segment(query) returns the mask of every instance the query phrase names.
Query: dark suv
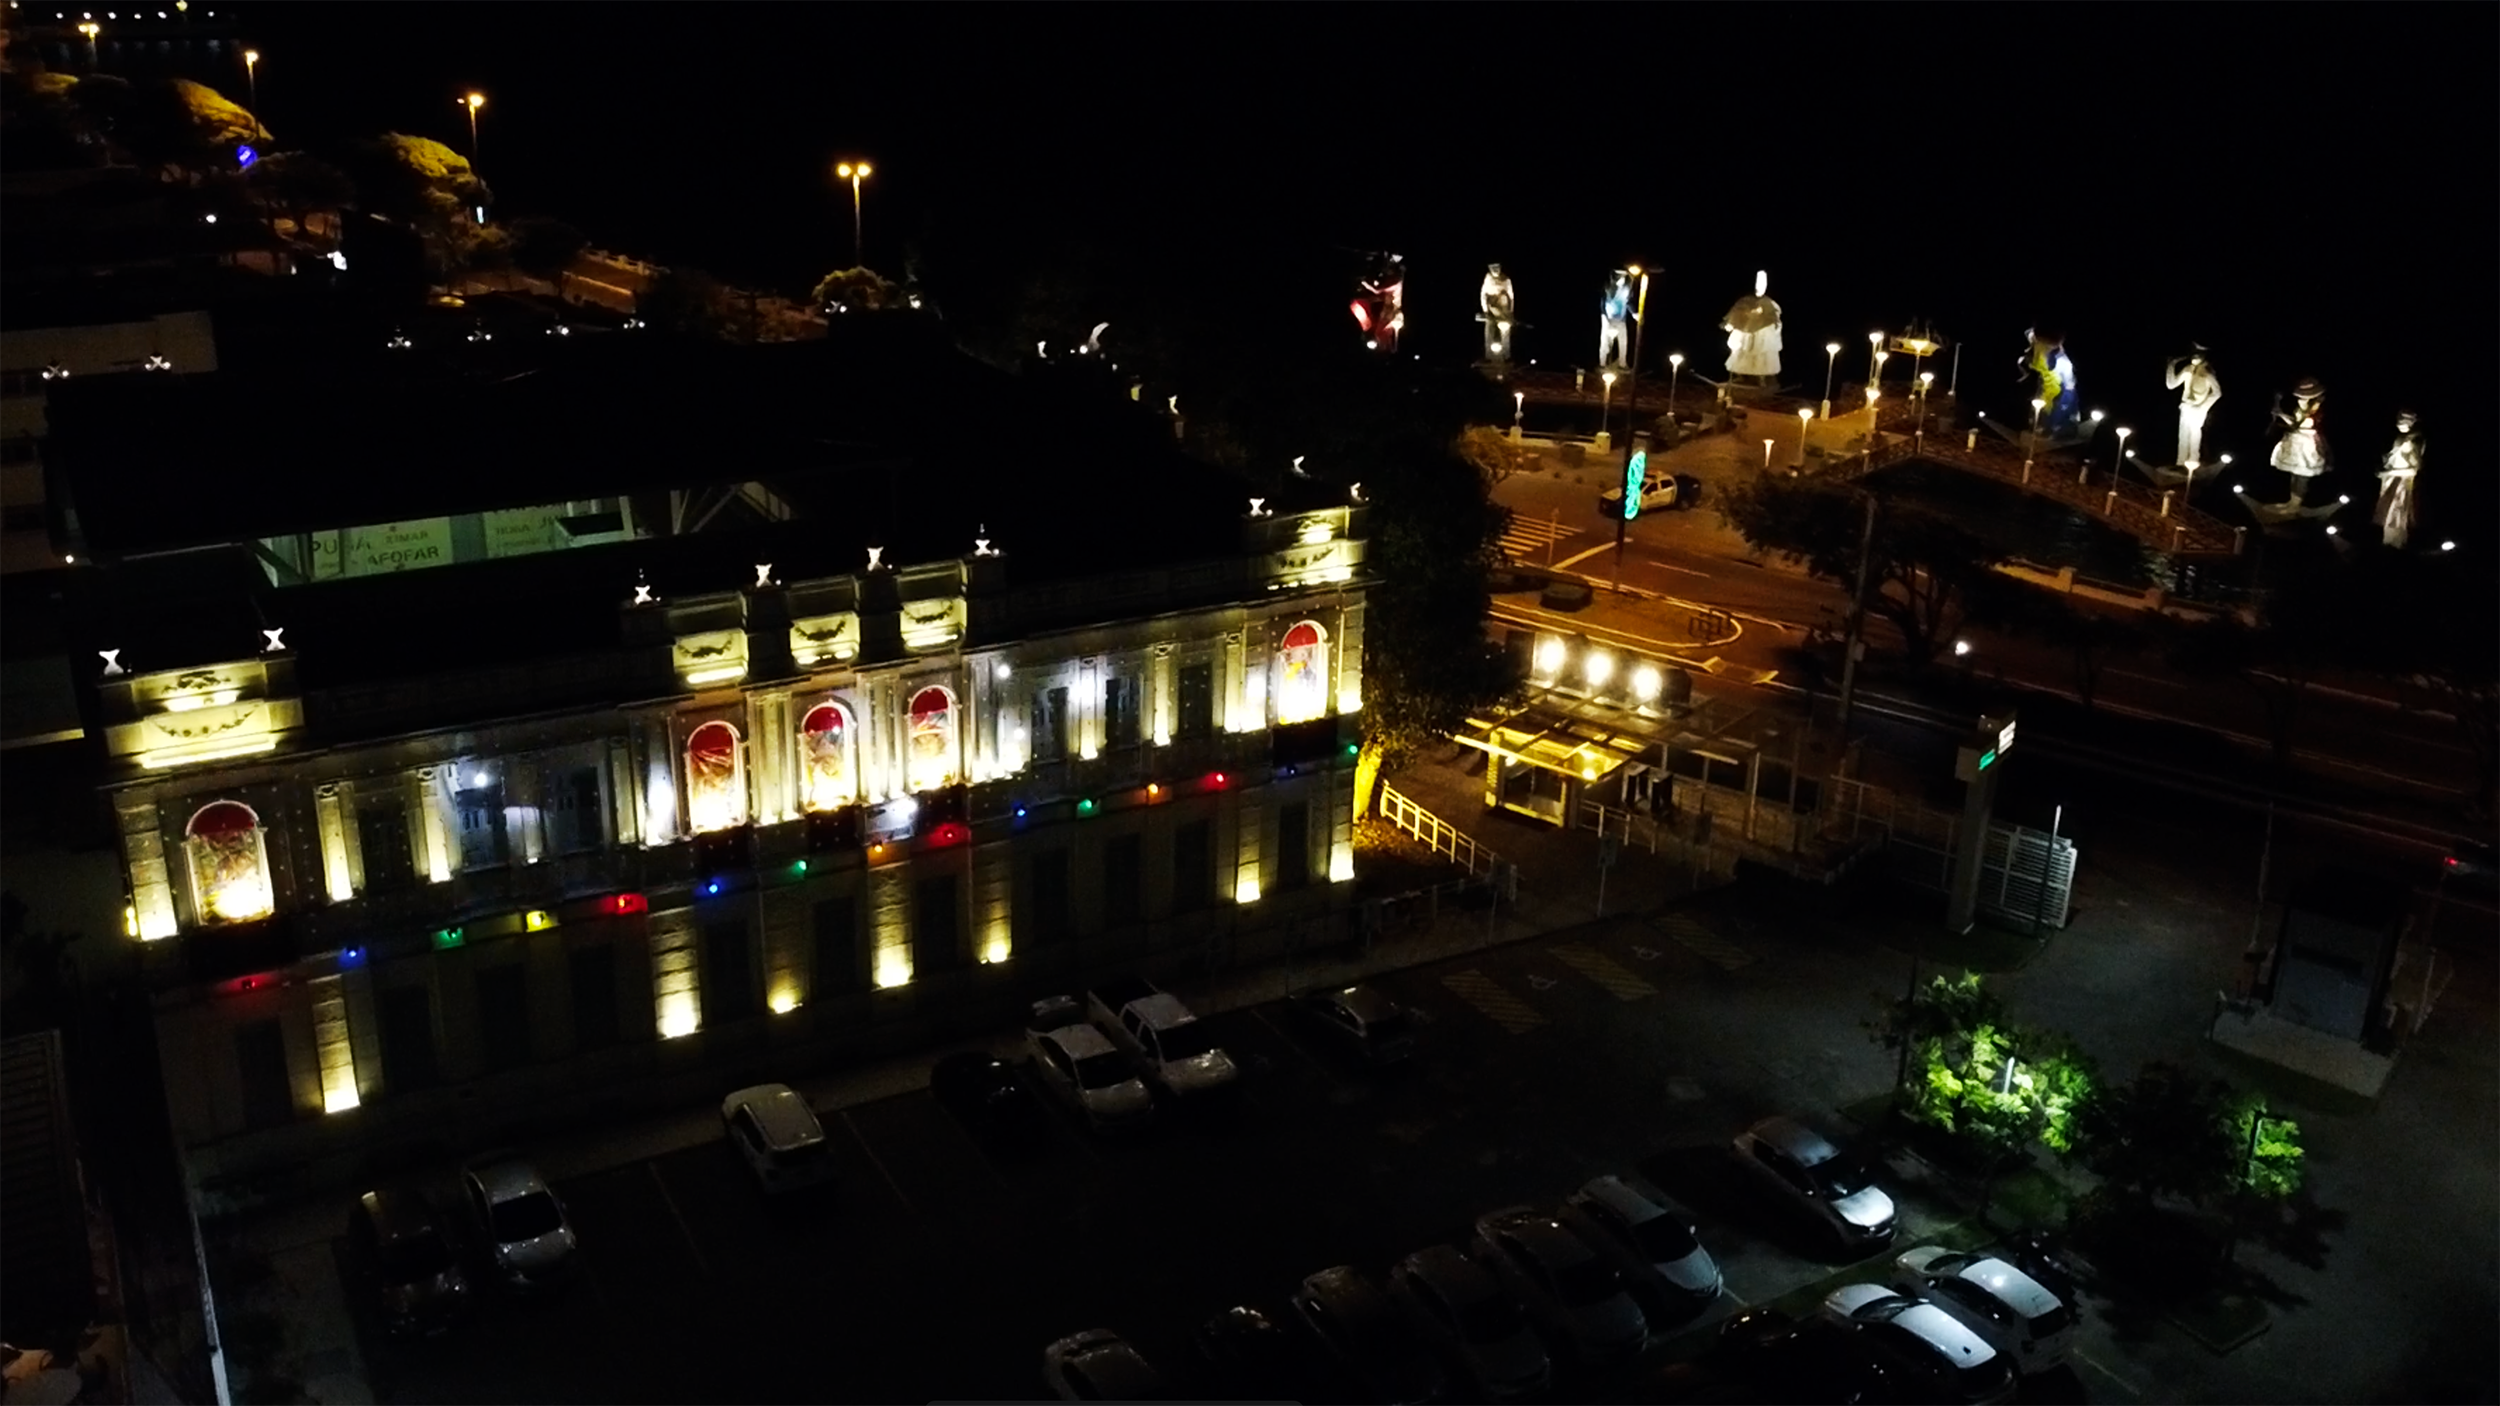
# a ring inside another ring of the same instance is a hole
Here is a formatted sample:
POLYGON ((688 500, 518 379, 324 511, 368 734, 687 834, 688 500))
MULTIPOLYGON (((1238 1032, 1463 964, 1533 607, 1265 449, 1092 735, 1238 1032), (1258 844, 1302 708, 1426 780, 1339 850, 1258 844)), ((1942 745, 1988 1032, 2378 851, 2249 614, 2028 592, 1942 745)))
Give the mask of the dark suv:
POLYGON ((375 1284, 379 1307, 386 1325, 396 1336, 431 1335, 448 1329, 466 1310, 470 1291, 453 1243, 422 1194, 410 1189, 385 1189, 363 1194, 351 1219, 351 1235, 358 1261, 375 1284))

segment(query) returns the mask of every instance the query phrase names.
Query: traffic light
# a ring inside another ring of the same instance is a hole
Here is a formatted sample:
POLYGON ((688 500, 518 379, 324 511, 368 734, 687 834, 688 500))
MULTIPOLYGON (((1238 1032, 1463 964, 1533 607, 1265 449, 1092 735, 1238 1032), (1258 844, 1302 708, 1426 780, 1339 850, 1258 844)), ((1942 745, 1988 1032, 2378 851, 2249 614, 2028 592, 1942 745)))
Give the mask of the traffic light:
POLYGON ((1646 450, 1634 450, 1627 463, 1625 473, 1622 516, 1627 521, 1637 518, 1639 514, 1646 467, 1646 450))

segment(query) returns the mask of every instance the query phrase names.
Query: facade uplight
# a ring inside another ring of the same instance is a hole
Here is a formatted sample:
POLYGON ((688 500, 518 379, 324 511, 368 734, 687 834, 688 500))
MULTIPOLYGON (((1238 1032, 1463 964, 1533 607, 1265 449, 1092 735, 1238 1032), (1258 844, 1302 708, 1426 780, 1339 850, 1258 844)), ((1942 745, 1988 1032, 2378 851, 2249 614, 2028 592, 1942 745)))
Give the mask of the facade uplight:
POLYGON ((1584 674, 1591 689, 1603 688, 1613 675, 1614 659, 1608 652, 1599 650, 1591 651, 1584 661, 1584 674))
POLYGON ((1549 636, 1539 641, 1534 658, 1538 673, 1550 675, 1559 673, 1565 658, 1565 647, 1561 639, 1549 636))

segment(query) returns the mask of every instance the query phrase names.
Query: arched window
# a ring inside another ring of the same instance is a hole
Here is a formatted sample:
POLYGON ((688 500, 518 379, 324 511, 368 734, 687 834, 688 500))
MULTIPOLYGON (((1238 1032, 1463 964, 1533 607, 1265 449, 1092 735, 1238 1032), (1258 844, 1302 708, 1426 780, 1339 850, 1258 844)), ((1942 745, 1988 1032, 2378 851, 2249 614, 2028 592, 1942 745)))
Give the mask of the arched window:
POLYGON ((851 803, 857 796, 849 755, 850 719, 842 707, 828 702, 811 709, 803 718, 800 731, 803 804, 809 810, 825 812, 851 803))
POLYGON ((1328 715, 1328 650, 1325 631, 1313 621, 1303 621, 1292 626, 1283 636, 1277 655, 1279 676, 1275 691, 1276 719, 1279 724, 1304 722, 1328 715))
POLYGON ((272 888, 267 874, 265 842, 259 820, 252 808, 235 801, 217 801, 198 810, 186 825, 184 845, 195 915, 204 923, 244 922, 267 916, 273 908, 272 888))
POLYGON ((740 734, 734 726, 721 720, 704 723, 691 733, 686 746, 687 798, 690 823, 696 832, 720 830, 745 823, 747 816, 746 792, 740 734))
POLYGON ((914 792, 933 790, 951 784, 956 778, 956 723, 955 700, 949 689, 933 686, 921 689, 911 697, 908 713, 907 787, 914 792))

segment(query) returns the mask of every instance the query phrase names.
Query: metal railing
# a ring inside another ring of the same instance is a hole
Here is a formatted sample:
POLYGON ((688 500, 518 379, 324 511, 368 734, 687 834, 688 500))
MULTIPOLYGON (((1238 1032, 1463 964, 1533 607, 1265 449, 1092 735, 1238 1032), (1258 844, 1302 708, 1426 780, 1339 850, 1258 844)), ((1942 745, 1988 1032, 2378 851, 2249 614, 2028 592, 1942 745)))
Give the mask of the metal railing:
POLYGON ((1492 869, 1499 861, 1499 856, 1413 801, 1384 781, 1380 785, 1379 811, 1382 817, 1435 853, 1446 857, 1464 869, 1470 877, 1492 869))

